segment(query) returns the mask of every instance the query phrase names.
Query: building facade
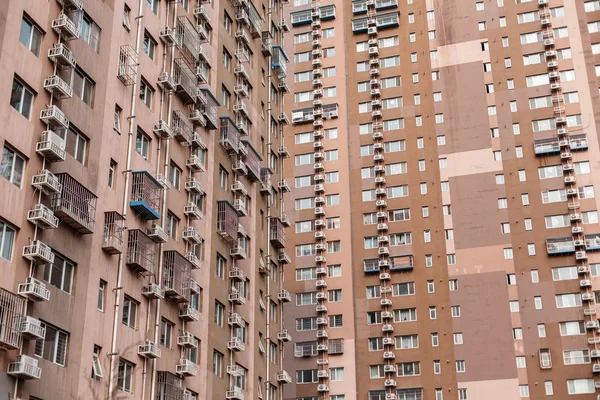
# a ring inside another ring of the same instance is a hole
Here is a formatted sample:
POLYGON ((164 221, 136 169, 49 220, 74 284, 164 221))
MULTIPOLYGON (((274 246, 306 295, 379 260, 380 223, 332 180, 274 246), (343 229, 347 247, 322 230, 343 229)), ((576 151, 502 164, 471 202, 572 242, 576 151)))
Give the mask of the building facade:
POLYGON ((291 262, 285 251, 285 229, 290 220, 283 214, 283 191, 290 188, 282 179, 283 161, 289 155, 283 144, 283 96, 288 90, 283 35, 289 28, 283 19, 282 2, 169 0, 9 0, 0 4, 0 69, 4 76, 0 94, 4 99, 0 114, 5 129, 1 136, 0 263, 0 388, 12 399, 281 399, 283 385, 291 380, 282 368, 283 343, 292 339, 282 328, 284 303, 291 299, 283 287, 283 264, 291 262))
POLYGON ((284 365, 297 382, 284 388, 284 398, 300 400, 545 399, 597 399, 600 385, 599 338, 596 305, 600 300, 597 187, 598 182, 598 77, 600 73, 600 5, 598 1, 542 0, 527 1, 295 0, 289 12, 294 44, 288 47, 294 70, 293 99, 286 104, 293 125, 286 137, 293 161, 286 165, 285 175, 294 185, 285 209, 294 228, 288 240, 293 268, 285 270, 286 285, 295 303, 286 313, 285 325, 295 341, 286 345, 284 365))

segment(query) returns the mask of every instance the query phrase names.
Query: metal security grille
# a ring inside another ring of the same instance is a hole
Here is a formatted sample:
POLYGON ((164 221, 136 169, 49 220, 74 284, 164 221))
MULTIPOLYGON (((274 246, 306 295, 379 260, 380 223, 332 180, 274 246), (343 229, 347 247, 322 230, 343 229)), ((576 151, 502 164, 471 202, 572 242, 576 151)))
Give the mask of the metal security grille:
POLYGON ((183 380, 177 376, 169 372, 165 371, 158 371, 157 376, 158 380, 157 391, 155 400, 183 400, 184 398, 183 380))
POLYGON ((4 347, 13 349, 20 347, 22 340, 21 329, 20 329, 25 310, 26 299, 3 289, 0 289, 0 342, 4 347))

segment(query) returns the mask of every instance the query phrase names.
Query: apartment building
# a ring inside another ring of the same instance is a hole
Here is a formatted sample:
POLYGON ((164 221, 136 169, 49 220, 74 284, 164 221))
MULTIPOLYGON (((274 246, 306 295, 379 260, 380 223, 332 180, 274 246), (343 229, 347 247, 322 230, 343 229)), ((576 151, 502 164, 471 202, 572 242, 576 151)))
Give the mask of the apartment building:
POLYGON ((283 287, 283 265, 291 261, 285 251, 285 229, 290 220, 283 214, 283 191, 290 188, 281 178, 287 151, 283 145, 284 95, 288 90, 283 34, 289 30, 280 1, 220 0, 11 0, 0 3, 0 67, 3 83, 0 87, 2 131, 0 222, 0 390, 12 399, 282 399, 282 385, 292 381, 282 367, 283 343, 292 339, 283 328, 283 304, 291 299, 283 287))
POLYGON ((600 302, 600 271, 598 209, 598 121, 600 61, 600 2, 563 0, 418 1, 412 0, 295 0, 289 7, 294 47, 288 47, 292 64, 294 101, 286 103, 292 126, 287 137, 292 161, 286 165, 285 174, 293 188, 284 206, 294 228, 288 241, 293 267, 285 270, 286 287, 295 303, 286 313, 285 326, 295 339, 285 346, 284 366, 296 383, 283 388, 285 400, 353 400, 598 399, 600 384, 600 340, 596 304, 600 302))

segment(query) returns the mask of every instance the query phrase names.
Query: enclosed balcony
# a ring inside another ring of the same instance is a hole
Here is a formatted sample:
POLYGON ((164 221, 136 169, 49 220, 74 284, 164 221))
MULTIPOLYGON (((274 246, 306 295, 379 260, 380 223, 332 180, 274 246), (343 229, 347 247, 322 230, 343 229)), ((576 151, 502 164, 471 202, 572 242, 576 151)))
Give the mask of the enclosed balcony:
POLYGON ((173 137, 179 142, 185 145, 190 145, 193 133, 193 125, 188 119, 184 111, 178 110, 174 110, 172 113, 172 127, 173 137))
POLYGON ((122 254, 123 250, 124 223, 124 219, 122 215, 116 212, 105 212, 104 226, 102 247, 104 251, 110 254, 122 254))
POLYGON ((267 167, 261 167, 261 171, 260 188, 261 194, 266 195, 270 195, 272 192, 272 185, 271 176, 273 173, 271 169, 267 167))
POLYGON ((246 140, 241 141, 246 148, 247 152, 245 159, 245 163, 248 169, 247 178, 252 182, 259 181, 261 177, 261 163, 263 160, 262 158, 254 148, 250 142, 246 140))
POLYGON ((389 258, 389 265, 390 271, 411 271, 414 267, 414 260, 412 255, 400 255, 398 256, 393 256, 389 258))
POLYGON ((398 0, 375 0, 375 9, 379 11, 387 9, 396 8, 398 7, 398 0))
POLYGON ((276 248, 285 248, 285 228, 280 218, 272 217, 270 220, 270 241, 272 245, 276 248))
POLYGON ((229 154, 238 153, 240 144, 240 132, 238 128, 232 119, 228 117, 220 117, 220 144, 229 154))
POLYGON ((46 159, 46 161, 52 162, 59 161, 64 161, 66 156, 66 144, 64 139, 51 130, 43 131, 42 140, 36 144, 36 151, 38 154, 46 159))
POLYGON ((153 275, 155 271, 154 267, 156 258, 156 243, 141 230, 137 229, 128 231, 128 243, 126 264, 135 272, 143 276, 149 276, 153 275))
POLYGON ((73 228, 80 234, 88 234, 93 233, 95 224, 95 214, 97 197, 90 191, 67 173, 60 173, 55 175, 62 186, 62 190, 53 195, 51 207, 55 215, 60 220, 73 228))
POLYGON ((363 259, 364 271, 366 273, 379 273, 380 269, 378 259, 365 259, 364 261, 363 259))
POLYGON ((200 96, 204 98, 205 102, 199 105, 199 109, 203 114, 206 120, 206 127, 209 129, 217 129, 219 125, 218 122, 218 108, 220 104, 212 93, 207 88, 202 88, 199 92, 200 96))
POLYGON ((558 254, 573 253, 575 252, 575 248, 574 241, 572 236, 566 236, 568 237, 550 238, 546 240, 547 253, 550 255, 558 254))
POLYGON ((177 93, 185 104, 191 104, 196 102, 198 97, 197 78, 195 72, 189 64, 182 58, 177 58, 175 61, 174 73, 173 71, 174 78, 177 83, 177 93))
POLYGON ((291 24, 295 27, 305 25, 310 25, 312 21, 312 17, 311 15, 312 9, 307 9, 303 10, 297 11, 290 13, 290 20, 291 24))
POLYGON ((217 203, 217 233, 228 242, 232 243, 237 240, 238 233, 239 215, 234 206, 228 200, 219 200, 217 203))
POLYGON ((570 149, 574 151, 581 150, 587 150, 588 148, 588 144, 587 135, 585 134, 575 134, 573 135, 569 135, 569 141, 570 149))
POLYGON ((591 234, 587 234, 583 237, 585 237, 585 246, 587 251, 595 251, 600 250, 600 233, 593 233, 591 234))
POLYGON ((311 122, 314 120, 313 107, 308 107, 310 108, 305 108, 301 109, 293 110, 291 115, 292 119, 292 124, 296 125, 297 124, 301 124, 311 122))
POLYGON ((319 8, 319 15, 321 20, 330 20, 335 19, 336 15, 336 9, 335 5, 331 4, 327 5, 324 5, 319 8))
POLYGON ((177 29, 178 41, 180 45, 179 49, 181 54, 186 58, 190 64, 196 64, 199 60, 199 55, 201 47, 201 39, 198 31, 192 22, 185 16, 177 16, 177 29))
POLYGON ((76 62, 75 58, 69 48, 63 43, 58 43, 48 50, 48 57, 51 61, 57 65, 58 69, 72 68, 76 68, 76 62))
POLYGON ((166 371, 158 371, 157 374, 156 395, 155 400, 176 400, 183 399, 184 393, 184 380, 178 376, 170 372, 166 371))
POLYGON ((165 291, 165 295, 173 301, 177 303, 188 302, 190 297, 189 282, 191 279, 191 275, 192 265, 185 257, 178 252, 173 250, 163 252, 163 287, 165 291))
POLYGON ((368 28, 368 20, 365 16, 360 18, 354 19, 352 21, 352 30, 355 34, 367 32, 368 28))
POLYGON ((545 139, 538 139, 534 140, 534 151, 535 155, 543 155, 556 154, 560 153, 560 148, 558 138, 549 138, 545 139))
POLYGON ((128 86, 134 84, 136 79, 139 62, 139 58, 138 54, 132 46, 128 44, 120 46, 119 56, 118 63, 118 71, 117 75, 118 79, 122 81, 122 83, 128 86))
POLYGON ((391 12, 393 13, 389 13, 381 15, 377 15, 376 20, 376 25, 378 29, 385 29, 389 28, 398 27, 399 25, 399 17, 398 12, 391 12))
POLYGON ((132 171, 132 191, 130 203, 130 207, 143 219, 148 220, 160 219, 159 209, 160 201, 160 190, 163 189, 163 185, 153 176, 148 171, 132 171))
POLYGON ((335 103, 333 104, 329 104, 323 105, 322 111, 323 113, 323 118, 326 119, 337 118, 338 116, 338 105, 339 104, 335 103))
POLYGON ((4 289, 0 288, 0 313, 3 317, 2 329, 0 329, 0 344, 3 348, 10 349, 16 349, 20 348, 22 341, 22 323, 25 312, 26 300, 22 297, 4 289))
POLYGON ((271 59, 271 67, 275 72, 279 80, 287 76, 287 66, 286 64, 290 61, 287 55, 281 46, 273 46, 273 55, 271 59))

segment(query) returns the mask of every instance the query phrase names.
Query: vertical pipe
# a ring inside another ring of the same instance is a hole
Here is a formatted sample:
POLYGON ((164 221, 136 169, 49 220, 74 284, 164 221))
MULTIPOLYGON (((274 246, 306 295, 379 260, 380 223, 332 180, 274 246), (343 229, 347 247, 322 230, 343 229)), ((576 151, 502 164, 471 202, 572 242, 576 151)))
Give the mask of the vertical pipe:
MULTIPOLYGON (((111 357, 108 388, 108 399, 113 400, 114 382, 114 378, 116 365, 117 343, 120 302, 120 297, 122 289, 123 255, 121 252, 118 260, 117 285, 115 289, 115 300, 113 326, 110 357, 111 357)), ((137 75, 132 87, 131 104, 131 114, 129 118, 127 158, 125 172, 125 179, 123 193, 123 201, 122 214, 125 221, 126 221, 130 176, 131 160, 131 153, 133 142, 133 134, 135 123, 135 113, 138 94, 138 80, 137 75)), ((138 6, 139 8, 138 15, 136 19, 137 23, 136 44, 136 54, 139 54, 142 24, 144 0, 139 0, 138 6)))

